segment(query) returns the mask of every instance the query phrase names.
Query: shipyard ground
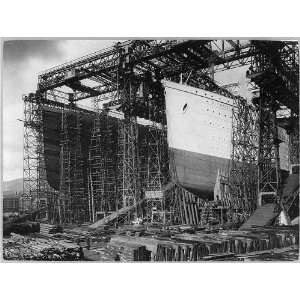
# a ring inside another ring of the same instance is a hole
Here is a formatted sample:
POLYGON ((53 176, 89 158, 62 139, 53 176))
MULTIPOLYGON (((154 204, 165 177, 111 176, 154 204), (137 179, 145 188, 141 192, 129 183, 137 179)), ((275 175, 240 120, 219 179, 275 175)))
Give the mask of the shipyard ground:
POLYGON ((20 208, 21 217, 4 224, 6 234, 11 236, 4 239, 4 260, 90 261, 124 262, 143 261, 233 261, 298 260, 299 228, 292 226, 269 226, 276 224, 291 224, 299 215, 299 53, 297 42, 283 41, 241 40, 129 40, 42 72, 38 77, 37 91, 24 96, 24 141, 23 192, 20 208), (215 81, 215 73, 240 67, 248 87, 237 82, 230 84, 215 81), (54 224, 89 224, 77 226, 54 227, 42 221, 54 224), (173 92, 169 93, 165 85, 166 80, 172 82, 173 92), (89 109, 82 106, 82 99, 91 103, 89 109), (154 225, 158 222, 174 226, 154 225), (143 225, 120 225, 138 223, 143 225), (248 65, 248 70, 242 71, 248 65))
POLYGON ((3 238, 3 259, 11 261, 15 260, 38 261, 88 261, 111 262, 133 262, 138 261, 142 262, 161 261, 179 262, 214 261, 295 261, 299 259, 299 226, 276 226, 254 227, 250 230, 234 230, 210 229, 194 226, 175 226, 165 227, 150 225, 125 225, 118 228, 107 226, 91 231, 84 225, 79 227, 67 226, 59 233, 50 233, 54 225, 40 224, 40 232, 27 235, 12 234, 8 237, 3 238))

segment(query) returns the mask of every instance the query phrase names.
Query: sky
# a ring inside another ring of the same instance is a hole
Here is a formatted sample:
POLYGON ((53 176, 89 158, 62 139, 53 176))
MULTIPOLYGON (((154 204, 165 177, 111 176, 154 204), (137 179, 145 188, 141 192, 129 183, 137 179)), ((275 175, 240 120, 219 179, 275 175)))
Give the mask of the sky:
POLYGON ((38 73, 52 67, 63 63, 67 61, 93 52, 112 45, 116 41, 108 40, 16 40, 12 41, 5 41, 3 48, 3 64, 2 75, 3 99, 2 106, 3 110, 2 114, 3 130, 3 180, 5 181, 23 177, 23 123, 16 119, 24 119, 23 114, 23 108, 22 95, 35 91, 37 87, 37 83, 38 73))
MULTIPOLYGON (((3 89, 3 102, 2 104, 3 110, 3 180, 5 181, 23 177, 23 123, 16 119, 24 119, 23 114, 23 108, 22 95, 35 91, 37 87, 37 83, 38 73, 52 67, 73 59, 113 45, 117 41, 109 40, 12 40, 4 42, 3 53, 2 85, 3 89)), ((236 69, 216 74, 215 79, 226 84, 240 80, 244 77, 245 70, 236 69)))

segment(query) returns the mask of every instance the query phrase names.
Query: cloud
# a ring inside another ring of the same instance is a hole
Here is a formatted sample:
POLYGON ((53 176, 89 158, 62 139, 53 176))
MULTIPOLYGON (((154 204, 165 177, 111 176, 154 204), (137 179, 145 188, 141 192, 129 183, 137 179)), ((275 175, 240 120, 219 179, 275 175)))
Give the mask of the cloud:
POLYGON ((114 40, 65 40, 61 45, 61 49, 62 49, 64 53, 64 57, 66 61, 83 56, 87 55, 91 53, 111 46, 118 41, 114 40))
POLYGON ((58 57, 63 55, 60 45, 64 42, 61 40, 11 40, 4 42, 3 53, 3 57, 4 67, 6 65, 10 66, 25 62, 28 59, 33 58, 37 58, 44 59, 49 58, 58 57))
POLYGON ((52 67, 95 51, 112 45, 115 41, 105 40, 14 40, 12 41, 5 41, 3 52, 3 80, 2 84, 3 90, 3 179, 8 180, 22 177, 23 171, 23 124, 16 119, 23 119, 23 108, 22 95, 36 91, 38 74, 42 71, 52 67))

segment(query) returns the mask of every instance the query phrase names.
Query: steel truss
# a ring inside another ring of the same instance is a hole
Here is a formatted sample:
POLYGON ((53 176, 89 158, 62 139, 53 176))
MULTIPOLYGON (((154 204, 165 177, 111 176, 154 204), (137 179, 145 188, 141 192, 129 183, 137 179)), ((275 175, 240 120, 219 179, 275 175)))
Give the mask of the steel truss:
POLYGON ((88 206, 86 185, 84 181, 83 170, 83 162, 81 146, 81 116, 80 112, 74 113, 63 110, 62 111, 61 143, 60 158, 60 176, 59 199, 59 206, 58 210, 59 220, 60 223, 81 223, 89 221, 90 218, 88 206))
POLYGON ((77 101, 87 98, 111 92, 119 89, 119 77, 120 65, 130 63, 135 76, 142 78, 146 72, 156 73, 160 73, 162 77, 171 78, 179 74, 192 71, 201 70, 207 74, 211 72, 213 66, 213 71, 221 71, 251 63, 250 58, 256 50, 250 47, 250 41, 228 40, 219 41, 215 40, 133 40, 122 43, 118 43, 114 46, 48 70, 39 75, 38 82, 38 89, 41 91, 47 91, 65 86, 73 88, 74 92, 72 101, 77 101), (94 82, 93 87, 84 85, 80 81, 84 79, 88 79, 94 82))
POLYGON ((290 148, 289 146, 290 151, 289 155, 291 168, 294 165, 298 166, 300 162, 299 161, 299 118, 294 118, 296 119, 292 119, 291 125, 290 140, 290 148))
POLYGON ((279 191, 281 183, 280 165, 279 156, 279 150, 278 129, 276 119, 276 108, 272 107, 272 104, 267 102, 268 95, 265 95, 263 91, 261 91, 261 97, 259 105, 259 144, 258 167, 258 190, 259 196, 258 201, 259 201, 258 205, 262 205, 269 202, 279 203, 279 191), (264 197, 264 200, 261 198, 264 197))
MULTIPOLYGON (((299 160, 299 118, 292 118, 288 129, 289 135, 289 152, 290 174, 294 174, 293 176, 298 173, 299 174, 300 161, 299 160)), ((291 194, 286 197, 282 196, 282 203, 286 211, 291 219, 297 217, 299 213, 299 187, 291 194)))
POLYGON ((168 183, 168 149, 166 135, 166 128, 163 128, 157 124, 154 123, 149 126, 145 137, 146 146, 145 153, 147 161, 146 163, 145 194, 144 193, 145 201, 145 212, 147 222, 166 224, 164 223, 170 222, 170 209, 164 195, 163 188, 168 183))
POLYGON ((255 166, 257 165, 257 158, 258 150, 257 145, 258 141, 257 130, 258 121, 257 117, 257 113, 254 107, 247 104, 246 100, 240 97, 234 97, 234 102, 232 124, 232 152, 229 179, 230 194, 231 198, 230 205, 237 209, 241 209, 245 212, 249 214, 256 208, 257 191, 255 187, 257 186, 257 170, 255 166))
POLYGON ((280 140, 278 134, 278 127, 276 113, 282 104, 291 109, 292 114, 298 114, 299 108, 299 73, 297 47, 296 43, 273 42, 253 41, 253 46, 260 51, 252 59, 250 71, 248 75, 255 84, 260 87, 260 96, 255 102, 259 111, 259 141, 258 164, 258 205, 262 205, 269 202, 281 205, 280 192, 282 182, 280 170, 279 149, 280 140))
POLYGON ((94 121, 94 126, 90 143, 89 152, 89 208, 92 216, 91 221, 93 221, 100 216, 105 216, 109 213, 118 209, 118 204, 116 192, 117 160, 116 155, 117 133, 112 122, 112 121, 106 111, 98 111, 97 115, 94 121))
MULTIPOLYGON (((134 40, 125 42, 48 70, 38 76, 38 92, 47 94, 43 99, 43 104, 56 106, 62 110, 67 103, 68 107, 74 107, 74 102, 91 97, 99 97, 98 102, 102 101, 101 96, 116 93, 116 97, 107 105, 119 106, 124 115, 124 120, 119 120, 117 178, 115 209, 138 203, 142 197, 142 187, 151 187, 154 178, 159 178, 161 171, 159 164, 155 165, 156 170, 147 169, 146 183, 142 183, 141 174, 146 170, 141 170, 141 152, 139 148, 137 116, 165 125, 164 99, 162 90, 159 86, 160 79, 164 78, 183 82, 228 96, 232 96, 229 92, 219 87, 212 78, 212 73, 250 64, 255 71, 251 72, 253 81, 261 87, 261 96, 268 101, 260 101, 259 107, 260 117, 259 152, 259 191, 270 190, 269 184, 274 176, 266 169, 277 160, 278 152, 274 146, 277 141, 275 110, 269 108, 276 102, 285 105, 298 115, 298 89, 295 85, 298 81, 297 63, 298 59, 295 43, 280 42, 270 56, 268 46, 262 42, 256 42, 232 40, 134 40), (140 86, 145 82, 144 91, 149 87, 150 92, 139 95, 140 86), (68 95, 62 90, 67 87, 74 91, 68 95), (53 92, 56 96, 51 101, 48 96, 53 92), (94 84, 82 83, 85 78, 94 84), (274 81, 280 88, 274 89, 274 81), (156 96, 154 91, 159 91, 156 96)), ((251 178, 252 171, 248 166, 248 162, 253 162, 255 150, 254 141, 255 112, 242 102, 236 102, 238 109, 233 112, 234 122, 232 168, 234 191, 236 199, 244 199, 242 205, 251 204, 255 193, 245 190, 251 178)), ((91 175, 96 173, 89 169, 88 201, 84 204, 88 212, 83 219, 91 221, 95 220, 95 195, 100 193, 93 190, 94 186, 91 175)), ((24 179, 33 191, 37 176, 31 170, 35 168, 33 156, 27 154, 24 158, 24 179)), ((158 161, 157 141, 149 144, 150 160, 158 161)), ((103 181, 108 175, 103 173, 102 179, 97 179, 101 185, 100 190, 109 191, 101 198, 106 199, 106 194, 113 195, 112 189, 104 186, 103 181)), ((70 167, 66 165, 61 172, 61 192, 66 190, 66 171, 70 167)), ((95 145, 101 144, 101 135, 94 131, 95 145)), ((136 211, 129 218, 142 215, 142 208, 138 205, 136 211)), ((62 139, 62 148, 71 147, 68 143, 69 136, 62 139)), ((74 157, 80 157, 80 148, 72 157, 61 161, 75 161, 74 157)), ((81 174, 77 173, 73 179, 85 188, 85 183, 79 182, 81 174)), ((108 200, 101 200, 105 210, 111 210, 108 200)), ((32 140, 25 144, 32 150, 37 146, 32 140)), ((109 163, 106 158, 100 164, 106 168, 109 163)), ((96 158, 98 149, 96 145, 94 158, 90 157, 90 162, 96 158)), ((85 193, 77 188, 79 199, 85 193)), ((64 204, 60 203, 56 206, 63 210, 64 204)), ((280 181, 276 176, 276 191, 280 181)), ((102 127, 97 122, 94 128, 102 127)), ((80 168, 80 159, 75 164, 80 168)), ((28 140, 30 132, 24 134, 28 140)), ((81 207, 77 211, 78 220, 81 207)), ((62 217, 68 220, 72 217, 62 217)), ((151 139, 152 132, 148 132, 151 139)), ((30 118, 35 118, 34 113, 30 118)), ((35 187, 40 186, 39 182, 35 187)))
MULTIPOLYGON (((138 128, 136 116, 134 114, 132 109, 133 109, 136 96, 137 86, 135 85, 131 74, 129 77, 125 76, 120 79, 120 98, 122 102, 128 104, 128 110, 124 114, 124 120, 119 123, 119 141, 120 159, 119 166, 121 167, 119 171, 122 176, 122 207, 125 207, 135 205, 141 200, 140 189, 139 167, 138 148, 138 128)), ((138 217, 138 205, 133 213, 133 217, 138 217)), ((121 64, 121 68, 125 71, 129 71, 126 65, 121 64)), ((132 218, 131 211, 128 215, 128 220, 132 218)))
POLYGON ((105 207, 106 207, 104 198, 105 198, 104 192, 105 178, 104 169, 103 148, 104 142, 102 139, 103 132, 102 131, 100 114, 95 117, 94 124, 89 149, 89 173, 88 177, 89 197, 89 203, 90 221, 93 222, 96 220, 96 211, 106 211, 105 207))
POLYGON ((24 158, 23 167, 23 193, 22 197, 21 212, 30 211, 44 207, 48 207, 48 217, 49 215, 49 208, 57 195, 55 191, 48 185, 47 178, 44 154, 43 133, 43 120, 40 95, 32 94, 23 96, 24 108, 24 149, 23 160, 24 158))

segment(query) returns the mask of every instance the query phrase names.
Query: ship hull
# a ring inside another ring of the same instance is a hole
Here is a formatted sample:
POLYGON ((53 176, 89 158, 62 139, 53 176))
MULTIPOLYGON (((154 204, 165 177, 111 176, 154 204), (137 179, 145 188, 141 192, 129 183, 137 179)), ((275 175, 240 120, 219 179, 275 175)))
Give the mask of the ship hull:
POLYGON ((184 188, 203 198, 212 199, 218 172, 224 175, 228 174, 229 165, 232 152, 232 118, 233 100, 224 96, 188 86, 168 81, 164 81, 168 135, 168 141, 170 157, 170 165, 172 180, 184 188))
POLYGON ((230 160, 228 159, 214 156, 173 148, 169 148, 171 169, 171 174, 173 181, 180 185, 189 191, 203 198, 212 199, 213 195, 214 187, 219 169, 226 173, 229 166, 230 160))
MULTIPOLYGON (((232 153, 232 128, 234 103, 232 99, 221 95, 192 87, 168 81, 163 81, 165 89, 166 108, 168 135, 168 140, 170 155, 170 167, 173 181, 190 191, 204 198, 212 198, 218 173, 228 176, 232 153)), ((279 133, 278 137, 281 142, 279 147, 280 163, 281 170, 287 172, 289 169, 289 162, 288 147, 289 139, 286 132, 283 128, 279 128, 279 133)))

